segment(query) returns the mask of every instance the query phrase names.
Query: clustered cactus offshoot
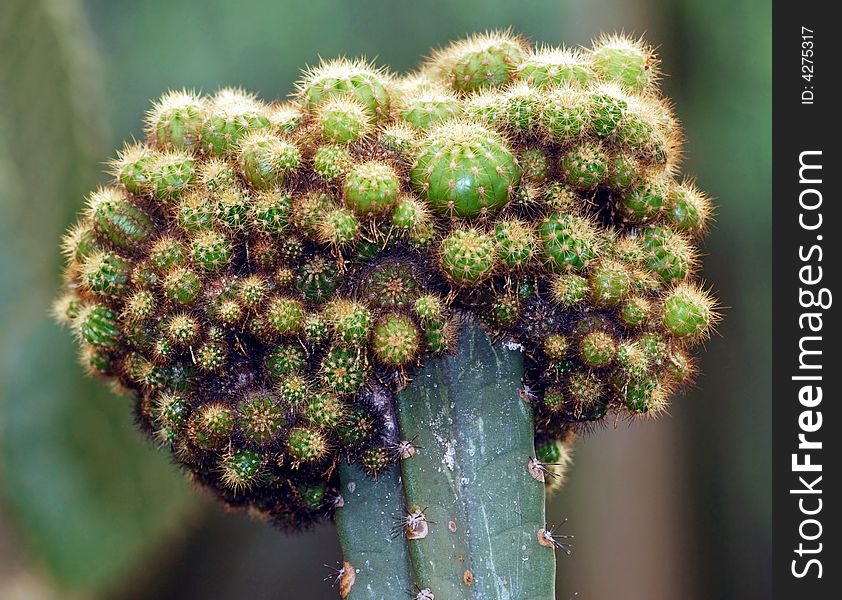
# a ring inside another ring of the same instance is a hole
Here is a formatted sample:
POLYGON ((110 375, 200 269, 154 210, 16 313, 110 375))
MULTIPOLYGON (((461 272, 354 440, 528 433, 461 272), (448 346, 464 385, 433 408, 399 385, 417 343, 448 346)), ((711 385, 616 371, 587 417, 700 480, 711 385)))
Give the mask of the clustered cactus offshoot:
POLYGON ((391 405, 375 398, 394 397, 432 357, 453 352, 461 322, 475 316, 492 336, 521 344, 526 360, 523 397, 533 406, 536 459, 542 468, 563 471, 574 435, 613 414, 658 415, 694 374, 692 348, 706 338, 716 320, 715 302, 697 278, 698 245, 711 219, 711 202, 691 181, 679 177, 682 134, 669 102, 659 94, 657 59, 646 43, 625 37, 602 37, 588 49, 534 47, 505 31, 464 39, 434 53, 416 72, 400 77, 364 61, 332 60, 306 71, 290 101, 269 104, 240 89, 225 88, 208 97, 185 91, 166 93, 146 116, 146 140, 126 146, 111 163, 113 182, 91 193, 84 213, 64 238, 65 288, 54 313, 77 334, 83 367, 135 393, 137 422, 195 478, 231 505, 249 507, 283 525, 303 525, 335 510, 339 461, 353 461, 374 477, 402 457, 391 405))

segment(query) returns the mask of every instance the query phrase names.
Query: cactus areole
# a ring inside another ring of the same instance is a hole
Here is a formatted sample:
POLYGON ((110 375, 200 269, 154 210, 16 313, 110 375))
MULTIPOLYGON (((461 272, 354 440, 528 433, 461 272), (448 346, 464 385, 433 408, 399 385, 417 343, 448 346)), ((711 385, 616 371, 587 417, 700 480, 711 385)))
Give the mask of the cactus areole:
POLYGON ((697 247, 712 216, 711 201, 679 172, 682 136, 669 102, 659 94, 656 56, 644 42, 617 36, 602 37, 588 49, 534 47, 508 32, 493 32, 452 43, 405 77, 361 61, 331 60, 305 72, 290 100, 269 104, 240 89, 225 88, 208 97, 185 91, 167 93, 148 111, 144 141, 127 145, 110 164, 114 181, 90 194, 84 213, 62 240, 67 269, 55 316, 75 332, 84 369, 134 393, 136 421, 199 484, 214 491, 227 505, 248 509, 285 528, 335 516, 346 560, 336 577, 341 597, 441 599, 553 598, 554 549, 567 548, 544 520, 544 490, 559 487, 577 434, 607 418, 658 415, 694 375, 692 348, 708 336, 717 319, 715 300, 697 279, 697 247))

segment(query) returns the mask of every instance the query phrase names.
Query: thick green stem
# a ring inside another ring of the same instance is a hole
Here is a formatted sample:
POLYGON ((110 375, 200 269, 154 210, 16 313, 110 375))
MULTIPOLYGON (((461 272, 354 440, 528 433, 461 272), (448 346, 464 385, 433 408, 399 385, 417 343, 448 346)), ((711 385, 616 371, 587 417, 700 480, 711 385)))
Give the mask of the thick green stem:
MULTIPOLYGON (((353 509, 364 519, 354 521, 339 514, 352 506, 352 498, 345 497, 345 506, 336 512, 347 560, 360 545, 376 544, 369 552, 386 552, 395 545, 388 537, 373 539, 373 529, 384 530, 397 518, 422 509, 427 525, 403 530, 400 539, 407 547, 411 565, 411 580, 415 590, 429 590, 435 597, 450 600, 550 600, 554 598, 555 560, 553 549, 539 542, 539 532, 545 525, 544 485, 531 476, 527 466, 534 452, 532 411, 519 395, 523 366, 523 354, 502 344, 492 345, 484 329, 470 322, 463 326, 455 355, 433 360, 418 372, 409 387, 397 396, 395 405, 401 438, 417 446, 415 455, 401 461, 401 479, 392 483, 402 486, 403 506, 379 503, 353 509)), ((361 576, 349 598, 399 598, 393 595, 372 596, 365 590, 358 590, 361 576)), ((356 479, 355 493, 360 493, 360 486, 384 486, 385 477, 376 481, 356 479)))

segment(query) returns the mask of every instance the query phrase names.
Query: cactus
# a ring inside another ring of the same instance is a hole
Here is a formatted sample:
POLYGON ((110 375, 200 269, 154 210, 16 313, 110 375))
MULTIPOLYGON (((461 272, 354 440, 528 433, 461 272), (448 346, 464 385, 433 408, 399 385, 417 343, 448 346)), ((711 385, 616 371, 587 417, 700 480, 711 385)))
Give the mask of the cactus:
POLYGON ((616 35, 599 40, 590 51, 531 47, 510 32, 490 32, 444 47, 413 74, 401 78, 363 61, 330 60, 306 72, 290 102, 268 104, 239 89, 225 88, 209 98, 185 91, 166 94, 147 115, 147 140, 124 148, 112 163, 113 183, 92 193, 85 213, 64 238, 65 285, 53 312, 78 336, 85 367, 135 391, 138 423, 193 476, 230 506, 247 508, 283 527, 299 527, 334 515, 346 558, 337 580, 343 598, 395 598, 409 590, 415 598, 553 598, 554 552, 566 547, 544 520, 544 493, 558 488, 570 464, 575 437, 613 414, 636 417, 663 413, 670 396, 693 379, 692 347, 709 335, 718 319, 714 297, 697 281, 697 245, 711 219, 711 201, 689 180, 678 180, 681 138, 675 117, 657 89, 657 59, 645 43, 616 35))

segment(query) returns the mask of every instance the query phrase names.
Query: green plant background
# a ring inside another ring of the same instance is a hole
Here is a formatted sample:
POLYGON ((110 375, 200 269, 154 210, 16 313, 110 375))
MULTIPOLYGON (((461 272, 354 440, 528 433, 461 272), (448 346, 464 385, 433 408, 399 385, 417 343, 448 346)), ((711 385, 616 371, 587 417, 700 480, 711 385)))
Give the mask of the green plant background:
POLYGON ((576 535, 574 554, 559 560, 559 597, 643 599, 766 598, 770 596, 771 510, 770 300, 771 10, 763 0, 528 0, 394 1, 158 0, 3 0, 0 4, 0 598, 31 600, 59 598, 334 598, 324 565, 338 562, 338 544, 329 525, 298 535, 283 535, 242 515, 226 514, 188 486, 169 463, 133 431, 128 398, 114 396, 104 384, 84 379, 74 361, 72 341, 45 316, 59 279, 58 236, 81 206, 85 192, 103 178, 101 164, 124 138, 141 135, 141 117, 151 99, 173 86, 211 91, 222 85, 241 85, 271 99, 288 94, 301 66, 315 63, 319 56, 364 55, 404 72, 433 47, 475 30, 509 26, 540 43, 583 44, 601 31, 642 32, 662 53, 666 93, 674 99, 689 141, 685 166, 718 201, 718 221, 706 243, 705 275, 728 307, 720 334, 708 343, 696 388, 675 401, 670 415, 656 423, 614 423, 582 441, 569 484, 551 504, 552 519, 570 518, 565 530, 576 535))

